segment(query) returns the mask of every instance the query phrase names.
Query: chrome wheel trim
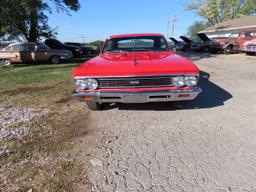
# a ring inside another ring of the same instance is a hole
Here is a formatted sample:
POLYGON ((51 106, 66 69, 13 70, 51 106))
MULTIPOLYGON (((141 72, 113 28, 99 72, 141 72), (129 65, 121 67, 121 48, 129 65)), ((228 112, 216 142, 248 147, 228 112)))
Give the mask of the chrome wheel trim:
POLYGON ((58 56, 54 56, 51 58, 51 62, 54 64, 59 64, 60 62, 60 58, 58 56))
POLYGON ((11 65, 11 60, 9 59, 5 59, 4 61, 3 59, 3 64, 9 66, 7 65, 11 65))

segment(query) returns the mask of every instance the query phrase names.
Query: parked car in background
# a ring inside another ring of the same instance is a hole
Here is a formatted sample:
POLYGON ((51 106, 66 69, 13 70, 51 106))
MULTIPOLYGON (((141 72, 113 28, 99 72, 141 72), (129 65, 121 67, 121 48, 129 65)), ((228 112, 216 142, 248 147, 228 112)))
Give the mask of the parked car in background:
POLYGON ((123 35, 116 35, 108 37, 99 56, 87 61, 74 70, 72 74, 75 85, 74 96, 78 97, 81 101, 86 102, 88 107, 92 110, 97 110, 102 108, 105 103, 136 103, 159 102, 166 102, 188 100, 194 100, 201 91, 198 86, 199 70, 192 62, 187 59, 173 53, 169 46, 164 36, 160 34, 125 34, 123 35))
POLYGON ((91 55, 89 54, 94 54, 98 53, 95 49, 91 47, 85 46, 84 49, 87 55, 88 54, 91 55))
POLYGON ((71 51, 74 57, 78 57, 83 55, 83 53, 80 47, 76 46, 67 45, 55 39, 46 39, 45 42, 46 45, 53 49, 63 50, 67 50, 71 51))
POLYGON ((256 55, 256 37, 254 40, 246 41, 245 40, 243 51, 248 55, 256 55))
POLYGON ((208 38, 207 35, 200 33, 202 34, 198 34, 198 37, 201 39, 197 41, 192 41, 192 40, 185 36, 180 36, 180 38, 186 42, 186 43, 190 45, 190 50, 195 51, 199 51, 197 52, 204 51, 209 51, 210 49, 210 45, 211 39, 208 38))
POLYGON ((212 40, 211 43, 211 50, 214 52, 224 52, 225 54, 229 54, 235 52, 239 52, 243 50, 244 48, 244 43, 251 40, 256 39, 256 30, 251 30, 253 31, 246 31, 238 33, 233 33, 228 37, 222 37, 214 38, 213 42, 212 40))
POLYGON ((54 64, 57 64, 61 62, 61 60, 68 59, 72 58, 73 56, 71 52, 66 50, 54 50, 50 48, 46 45, 41 43, 35 43, 30 42, 26 43, 19 43, 11 44, 0 51, 0 60, 2 60, 4 65, 9 65, 13 63, 28 63, 39 62, 37 63, 46 62, 50 62, 54 64))
POLYGON ((185 36, 184 37, 183 35, 178 38, 182 39, 190 48, 193 41, 185 36))
POLYGON ((207 35, 203 33, 198 33, 200 34, 197 34, 201 41, 199 41, 196 43, 193 42, 191 48, 192 50, 199 51, 210 51, 210 46, 212 39, 210 39, 207 35))
POLYGON ((187 51, 190 47, 191 46, 187 43, 183 41, 179 41, 176 39, 172 37, 168 38, 173 42, 174 46, 174 48, 178 51, 187 51))
POLYGON ((73 46, 80 47, 83 53, 83 55, 85 55, 96 54, 96 50, 91 47, 80 44, 82 43, 70 42, 65 42, 64 44, 73 46))

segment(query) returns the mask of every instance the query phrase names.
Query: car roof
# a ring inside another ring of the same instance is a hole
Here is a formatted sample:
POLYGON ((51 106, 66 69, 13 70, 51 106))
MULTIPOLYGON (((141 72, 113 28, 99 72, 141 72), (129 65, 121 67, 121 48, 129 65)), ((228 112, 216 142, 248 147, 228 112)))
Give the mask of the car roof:
POLYGON ((33 45, 37 44, 41 44, 43 43, 30 42, 24 42, 20 43, 14 43, 7 45, 9 46, 18 45, 29 44, 33 44, 33 45))
POLYGON ((152 36, 163 36, 162 34, 158 33, 136 33, 132 34, 124 34, 112 35, 107 38, 110 39, 115 38, 130 37, 137 37, 152 36))
POLYGON ((66 43, 73 44, 80 44, 82 43, 74 42, 65 42, 66 45, 66 43))

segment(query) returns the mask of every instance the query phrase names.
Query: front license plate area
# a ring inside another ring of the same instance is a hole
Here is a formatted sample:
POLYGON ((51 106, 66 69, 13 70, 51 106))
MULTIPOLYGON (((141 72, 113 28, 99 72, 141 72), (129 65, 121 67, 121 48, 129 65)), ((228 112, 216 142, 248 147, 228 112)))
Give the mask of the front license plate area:
POLYGON ((142 95, 127 95, 123 96, 123 99, 122 99, 124 103, 146 103, 147 101, 147 97, 142 95))

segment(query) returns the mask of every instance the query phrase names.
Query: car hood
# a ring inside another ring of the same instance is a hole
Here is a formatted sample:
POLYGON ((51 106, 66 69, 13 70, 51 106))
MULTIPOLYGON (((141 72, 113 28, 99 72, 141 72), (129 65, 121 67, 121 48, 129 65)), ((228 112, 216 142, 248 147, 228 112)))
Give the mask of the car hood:
POLYGON ((128 76, 151 75, 157 75, 178 74, 199 73, 198 68, 190 61, 182 57, 171 52, 142 52, 138 53, 122 53, 102 54, 88 61, 81 65, 73 71, 72 75, 73 77, 82 76, 128 76))
POLYGON ((189 44, 193 42, 193 41, 188 38, 184 36, 180 36, 180 40, 181 39, 187 43, 189 44))
POLYGON ((200 39, 204 42, 207 42, 212 40, 204 33, 200 33, 198 34, 197 34, 200 39))
POLYGON ((65 43, 65 47, 70 49, 71 50, 75 50, 73 51, 77 50, 81 51, 81 48, 77 46, 70 45, 66 45, 65 43))
POLYGON ((171 37, 169 39, 175 43, 177 43, 175 44, 179 43, 175 38, 171 37))

